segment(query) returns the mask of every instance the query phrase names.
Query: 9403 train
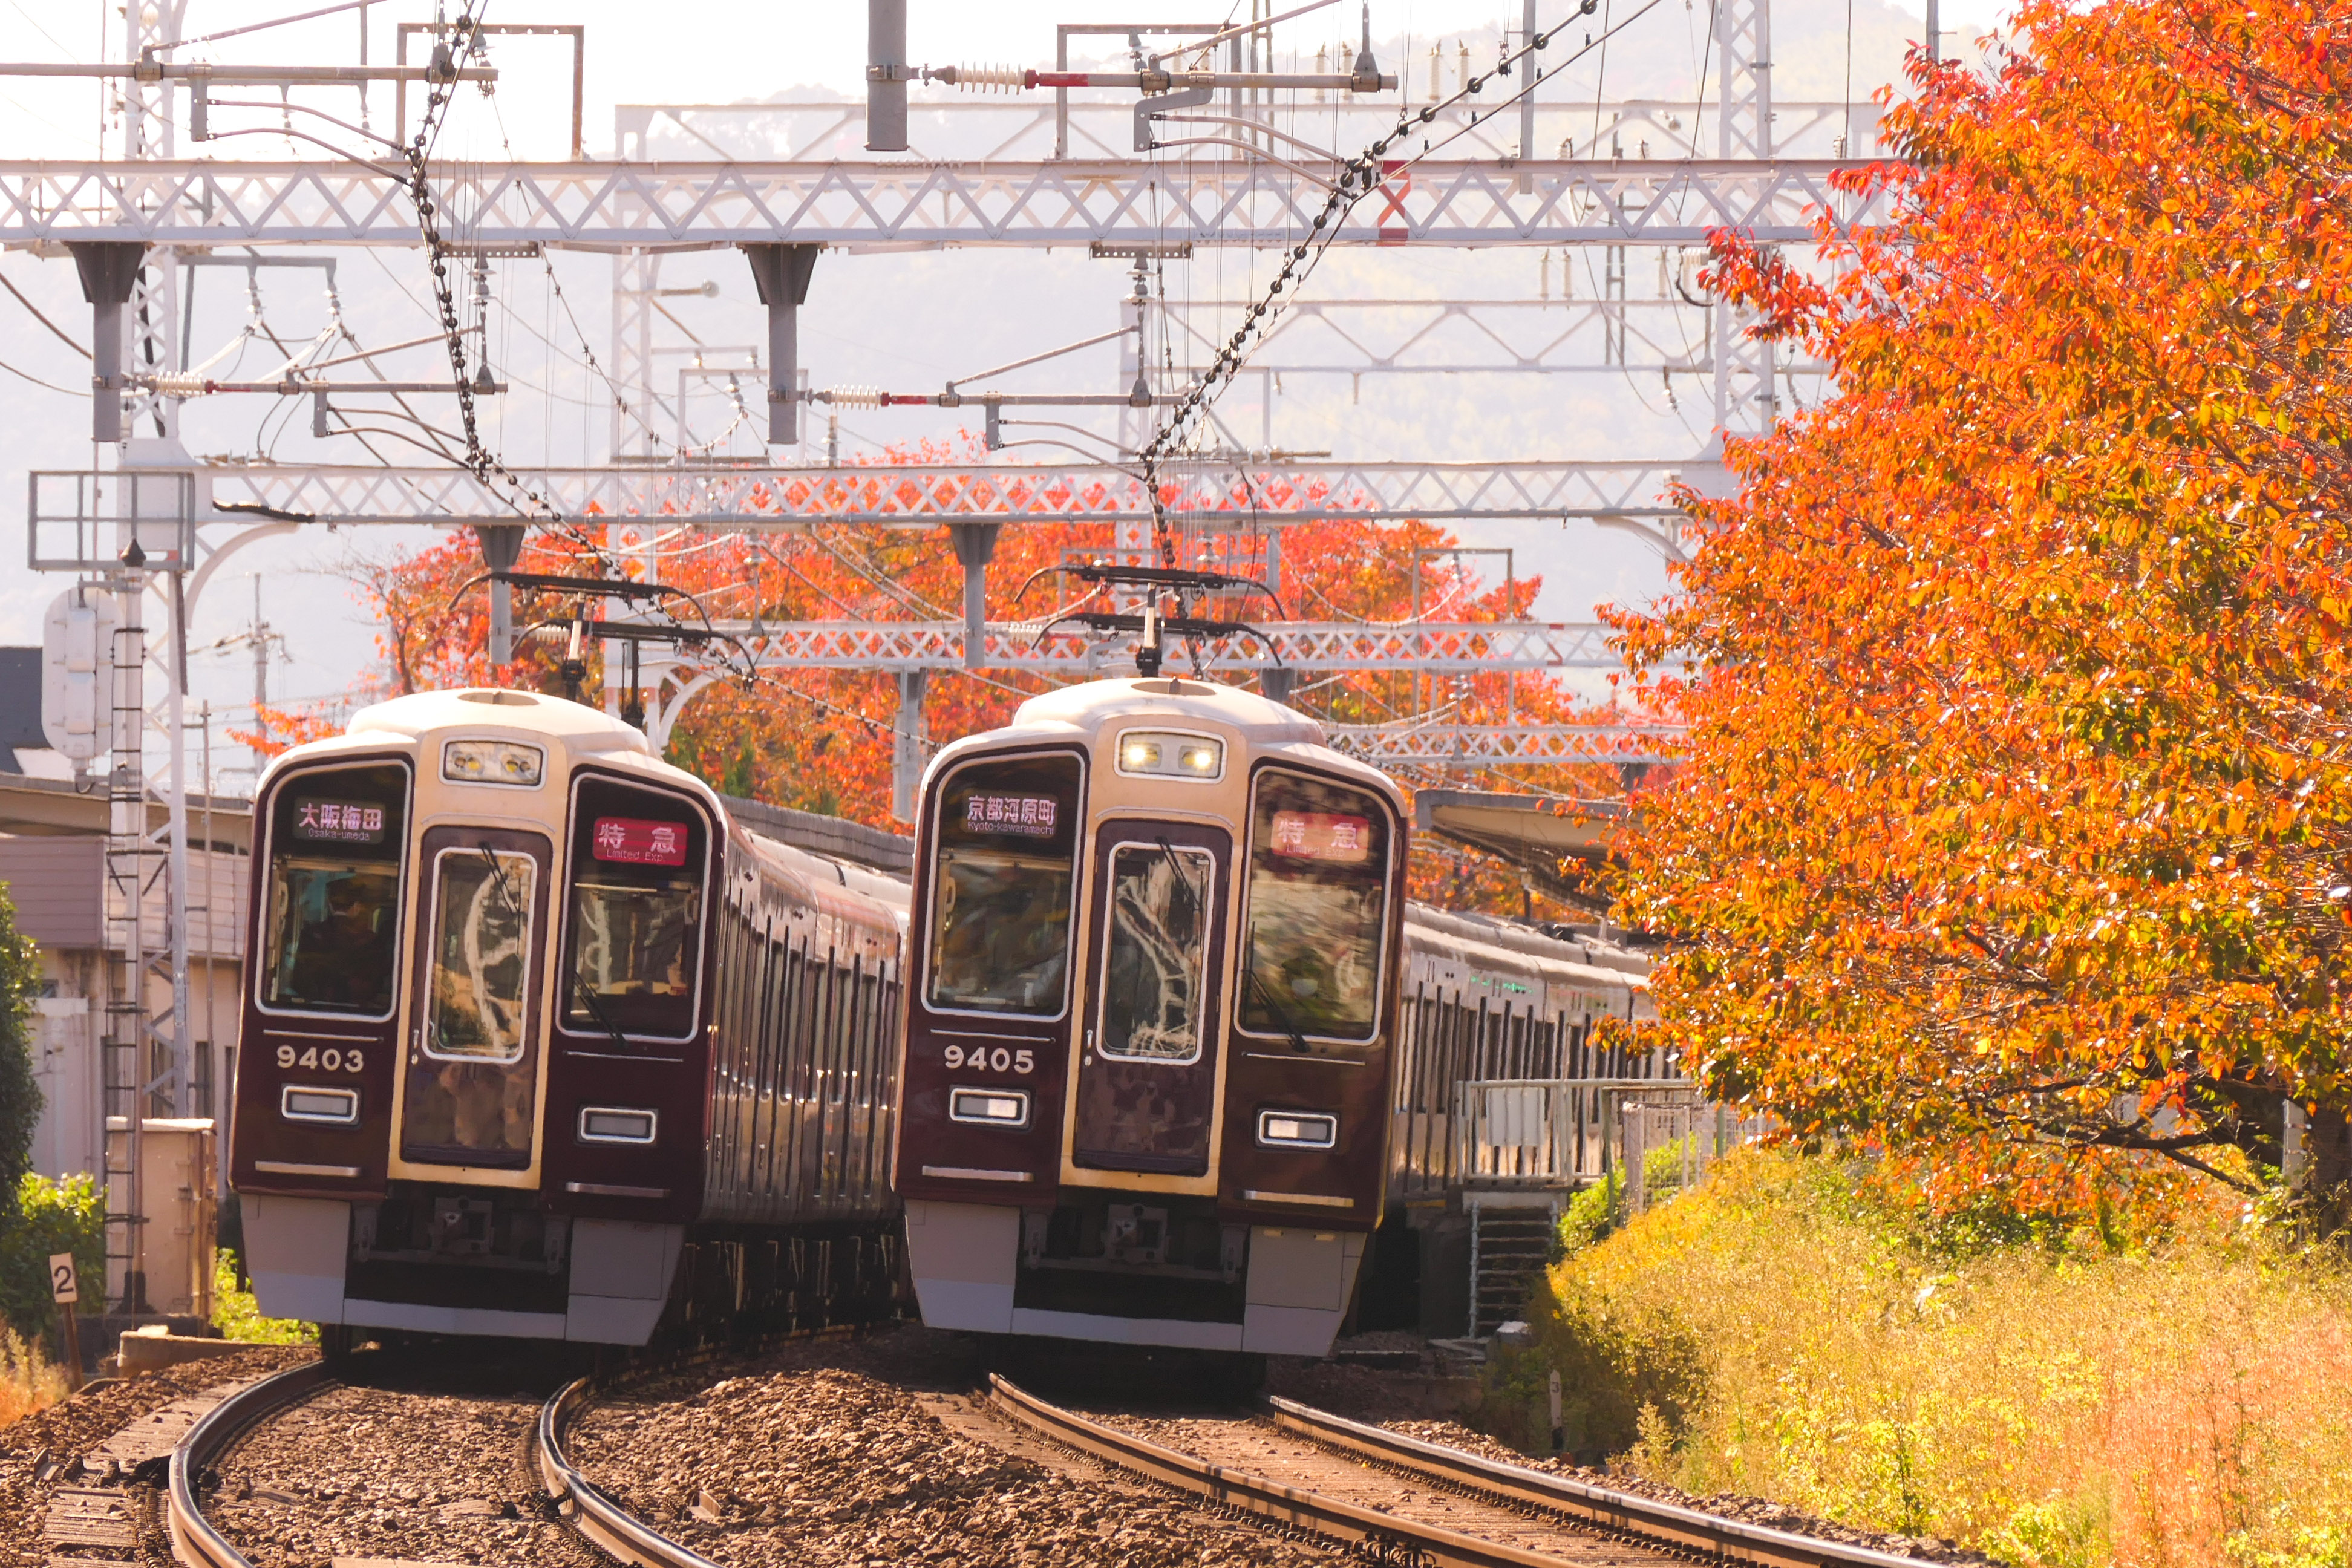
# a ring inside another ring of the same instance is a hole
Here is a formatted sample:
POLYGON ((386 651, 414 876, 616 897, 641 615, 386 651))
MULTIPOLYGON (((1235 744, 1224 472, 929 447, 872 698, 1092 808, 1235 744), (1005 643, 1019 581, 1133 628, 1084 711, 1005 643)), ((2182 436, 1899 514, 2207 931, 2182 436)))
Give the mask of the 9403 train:
POLYGON ((230 1162, 260 1309, 321 1323, 330 1348, 362 1333, 520 1336, 636 1346, 663 1332, 803 1324, 890 1311, 910 1289, 927 1323, 983 1333, 1255 1354, 1324 1354, 1370 1272, 1410 1292, 1416 1237, 1397 1222, 1406 1201, 1443 1192, 1453 1083, 1627 1071, 1591 1058, 1592 1025, 1644 1005, 1641 964, 1535 932, 1407 905, 1403 797, 1388 777, 1328 748, 1313 719, 1247 690, 1156 675, 1081 684, 1029 700, 1007 726, 947 746, 925 775, 908 881, 777 842, 695 777, 657 759, 639 731, 575 701, 511 689, 422 693, 362 710, 343 736, 292 748, 262 779, 230 1162))
POLYGON ((290 749, 261 780, 231 1154, 249 1270, 262 1311, 320 1322, 330 1348, 361 1331, 645 1343, 663 1321, 790 1324, 883 1310, 898 1291, 898 1205, 887 1181, 899 1030, 904 885, 786 847, 742 828, 707 784, 657 759, 639 731, 582 704, 524 691, 470 690, 405 696, 361 711, 342 736, 290 749))

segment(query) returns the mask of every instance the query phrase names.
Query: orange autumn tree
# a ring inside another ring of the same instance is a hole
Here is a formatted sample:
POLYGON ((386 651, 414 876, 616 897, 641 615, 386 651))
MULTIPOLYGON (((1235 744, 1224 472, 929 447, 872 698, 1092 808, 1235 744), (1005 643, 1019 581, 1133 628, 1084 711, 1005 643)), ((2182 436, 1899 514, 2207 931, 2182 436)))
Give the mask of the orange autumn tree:
MULTIPOLYGON (((688 626, 703 613, 722 623, 961 621, 961 570, 940 531, 840 527, 797 534, 710 534, 680 530, 656 518, 593 518, 530 534, 520 567, 539 574, 641 575, 650 550, 664 581, 695 595, 673 607, 688 626)), ((896 683, 877 671, 802 669, 721 679, 700 690, 669 732, 668 757, 728 794, 889 826, 896 683)), ((487 657, 488 592, 459 590, 485 570, 476 540, 458 533, 425 550, 351 563, 350 573, 380 625, 381 687, 397 692, 496 681, 487 657)), ((1379 529, 1358 521, 1285 526, 1280 573, 1285 613, 1303 619, 1400 621, 1411 615, 1415 552, 1453 548, 1451 534, 1422 522, 1379 529)), ((1539 677, 1356 674, 1303 679, 1296 701, 1335 722, 1380 723, 1429 714, 1449 722, 1570 722, 1586 714, 1572 696, 1539 677)), ((1087 592, 1074 578, 1041 579, 1016 603, 1016 592, 1040 567, 1108 555, 1113 541, 1108 526, 1022 521, 1003 529, 989 572, 991 620, 1041 620, 1087 592)), ((933 744, 1007 721, 1020 701, 1049 684, 1025 672, 934 670, 924 699, 933 744)), ((1421 604, 1425 619, 1486 623, 1525 616, 1541 580, 1486 585, 1458 558, 1421 561, 1421 604)), ((1516 913, 1533 902, 1515 875, 1494 862, 1427 845, 1413 858, 1416 895, 1516 913)), ((1425 770, 1418 782, 1612 795, 1621 788, 1612 769, 1515 769, 1507 779, 1425 770)), ((1177 534, 1179 560, 1256 575, 1264 569, 1262 537, 1177 534)), ((556 645, 527 640, 503 679, 515 684, 559 690, 556 645)), ((1262 599, 1238 595, 1207 602, 1196 613, 1249 621, 1275 614, 1262 599)), ((517 595, 517 626, 570 611, 560 599, 517 595)), ((1171 641, 1169 669, 1190 673, 1185 646, 1171 641)), ((599 701, 604 671, 592 661, 585 696, 599 701)), ((1574 911, 1544 900, 1538 913, 1566 917, 1574 911)))
POLYGON ((1718 239, 1715 281, 1835 371, 1837 396, 1729 453, 1742 484, 1735 500, 1689 499, 1704 543, 1654 616, 1621 616, 1631 651, 1694 726, 1680 777, 1653 798, 1622 892, 1622 917, 1680 939, 1657 982, 1666 1028, 1715 1091, 1769 1108, 1804 1136, 1860 1134, 1924 1159, 1950 1197, 1994 1179, 2057 1184, 2158 1156, 2259 1191, 2281 1164, 2287 1104, 2310 1116, 2305 1194, 2340 1223, 2352 1174, 2346 940, 2352 931, 2352 6, 2344 0, 2112 0, 2089 7, 2027 0, 2016 46, 1981 72, 1912 62, 1917 99, 1890 116, 1907 166, 1873 170, 1905 214, 1895 232, 1822 237, 1836 265, 1825 283, 1732 238, 1718 239), (1687 682, 1669 679, 1668 653, 1696 661, 1687 682))

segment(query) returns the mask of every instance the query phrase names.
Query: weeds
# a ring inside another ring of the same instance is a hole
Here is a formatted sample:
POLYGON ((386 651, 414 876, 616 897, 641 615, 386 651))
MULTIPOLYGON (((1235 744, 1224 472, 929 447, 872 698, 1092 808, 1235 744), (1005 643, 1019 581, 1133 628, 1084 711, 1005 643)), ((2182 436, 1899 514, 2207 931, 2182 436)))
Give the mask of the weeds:
POLYGON ((36 1343, 28 1343, 11 1330, 0 1328, 0 1426, 5 1426, 63 1398, 68 1389, 64 1369, 49 1363, 36 1343))
POLYGON ((1570 1448, 1699 1492, 1736 1490, 1875 1530, 1952 1537, 2025 1568, 2352 1568, 2352 1274, 2335 1253, 2297 1250, 2273 1234, 2199 1215, 2165 1238, 2132 1240, 2111 1226, 2003 1237, 1983 1228, 1958 1247, 1866 1191, 1854 1170, 1828 1161, 1753 1151, 1726 1162, 1710 1180, 1556 1264, 1531 1352, 1498 1358, 1492 1405, 1507 1436, 1514 1400, 1538 1412, 1549 1371, 1562 1373, 1570 1448))

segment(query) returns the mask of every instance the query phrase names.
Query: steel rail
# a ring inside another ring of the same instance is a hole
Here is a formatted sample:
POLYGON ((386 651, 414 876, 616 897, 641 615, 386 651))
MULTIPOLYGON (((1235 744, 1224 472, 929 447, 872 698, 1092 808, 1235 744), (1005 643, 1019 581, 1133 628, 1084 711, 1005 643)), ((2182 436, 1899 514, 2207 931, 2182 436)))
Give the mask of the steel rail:
POLYGON ((1277 1428, 1413 1475, 1549 1512, 1563 1514, 1616 1533, 1664 1544, 1711 1561, 1766 1565, 1769 1568, 1918 1568, 1923 1561, 1867 1547, 1752 1524, 1493 1459, 1349 1420, 1282 1398, 1268 1396, 1277 1428))
POLYGON ((666 1536, 621 1508, 582 1475, 562 1452, 562 1439, 572 1418, 594 1392, 592 1378, 581 1378, 566 1385, 543 1405, 534 1429, 534 1461, 544 1490, 568 1525, 589 1542, 618 1561, 643 1568, 719 1568, 709 1559, 666 1536))
POLYGON ((248 1560, 203 1516, 196 1495, 200 1476, 250 1426, 302 1397, 329 1378, 325 1362, 318 1360, 261 1379, 238 1390, 192 1426, 169 1457, 164 1512, 173 1560, 188 1568, 252 1568, 248 1560))
POLYGON ((1041 1401, 992 1373, 992 1403, 1012 1421, 1125 1470, 1277 1523, 1360 1544, 1391 1559, 1434 1568, 1560 1568, 1562 1560, 1404 1519, 1236 1470, 1160 1447, 1041 1401))

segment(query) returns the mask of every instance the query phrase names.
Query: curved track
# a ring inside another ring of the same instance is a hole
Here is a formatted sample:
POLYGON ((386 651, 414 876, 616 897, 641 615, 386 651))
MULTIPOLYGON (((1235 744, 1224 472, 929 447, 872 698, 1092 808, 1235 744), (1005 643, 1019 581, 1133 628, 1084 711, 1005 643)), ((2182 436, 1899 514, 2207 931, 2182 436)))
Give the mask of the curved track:
POLYGON ((174 1560, 192 1568, 273 1568, 281 1563, 342 1558, 514 1562, 586 1568, 604 1559, 543 1509, 524 1458, 550 1379, 523 1368, 538 1387, 517 1393, 518 1369, 503 1360, 438 1366, 420 1382, 418 1369, 368 1355, 332 1369, 316 1363, 241 1388, 189 1429, 172 1454, 164 1486, 163 1521, 174 1560))
MULTIPOLYGON (((1920 1560, 1711 1515, 1433 1444, 1275 1397, 1264 1419, 1118 1419, 1118 1426, 1053 1405, 992 1375, 988 1406, 1001 1418, 1118 1470, 1286 1527, 1358 1544, 1385 1559, 1436 1568, 1598 1568, 1654 1562, 1662 1554, 1772 1568, 1918 1568, 1920 1560), (1166 1443, 1128 1429, 1141 1423, 1166 1443)), ((264 1378, 236 1392, 193 1426, 171 1453, 163 1500, 164 1522, 175 1560, 190 1568, 253 1568, 252 1563, 200 1507, 202 1486, 242 1437, 334 1384, 327 1366, 313 1363, 264 1378)), ((719 1568, 713 1562, 628 1512, 582 1475, 564 1454, 566 1429, 595 1392, 590 1379, 571 1381, 541 1406, 529 1432, 532 1469, 565 1523, 602 1552, 639 1568, 719 1568)))
POLYGON ((1387 1558, 1437 1568, 1536 1568, 1654 1561, 1659 1553, 1777 1568, 1920 1568, 1921 1560, 1738 1521, 1496 1461, 1349 1420, 1283 1399, 1268 1400, 1273 1419, 1152 1423, 1199 1453, 1182 1451, 1037 1398, 993 1376, 991 1405, 1007 1418, 1115 1467, 1276 1522, 1353 1542, 1387 1558))

